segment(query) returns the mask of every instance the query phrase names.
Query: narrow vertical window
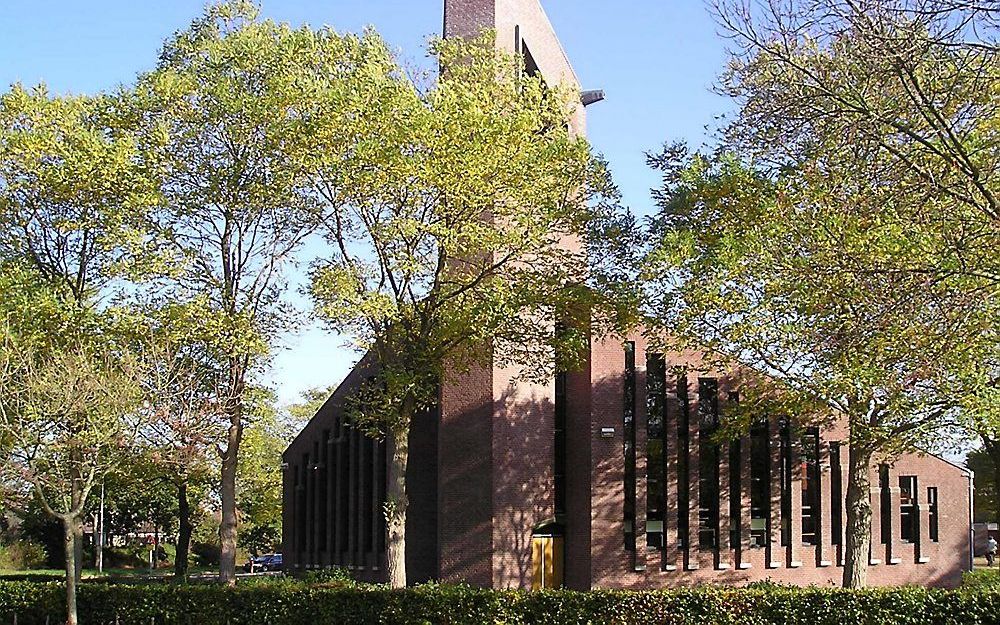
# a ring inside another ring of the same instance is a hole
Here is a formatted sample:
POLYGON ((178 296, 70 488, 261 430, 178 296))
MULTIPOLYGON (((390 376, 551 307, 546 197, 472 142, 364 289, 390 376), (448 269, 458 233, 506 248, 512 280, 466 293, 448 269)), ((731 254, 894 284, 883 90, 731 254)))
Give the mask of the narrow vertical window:
POLYGON ((841 454, 841 444, 837 442, 830 442, 831 484, 831 500, 830 504, 831 516, 831 525, 833 529, 831 540, 832 544, 837 545, 841 543, 843 520, 843 507, 844 499, 842 479, 841 454))
POLYGON ((750 435, 750 490, 751 544, 762 548, 767 544, 768 538, 767 524, 770 510, 770 492, 771 484, 768 428, 766 419, 756 419, 751 426, 750 435))
MULTIPOLYGON (((729 502, 730 530, 729 545, 734 546, 740 544, 744 530, 741 524, 740 514, 743 503, 742 498, 742 491, 743 477, 741 467, 741 459, 743 451, 741 439, 737 438, 730 442, 729 453, 729 502)), ((728 396, 729 406, 735 406, 739 400, 737 392, 731 392, 728 396)))
POLYGON ((343 416, 338 423, 338 427, 340 434, 339 442, 340 444, 338 474, 338 490, 340 498, 338 505, 338 530, 340 538, 338 548, 341 553, 346 553, 348 548, 350 517, 350 492, 351 488, 350 481, 352 469, 350 463, 351 454, 350 447, 350 424, 343 416))
POLYGON ((326 527, 328 522, 327 515, 329 467, 329 443, 331 435, 330 430, 326 429, 322 431, 320 450, 320 463, 318 479, 318 497, 317 516, 320 520, 319 525, 318 549, 324 553, 328 548, 326 527))
POLYGON ((624 531, 625 549, 630 550, 635 550, 636 542, 635 530, 636 496, 636 456, 635 443, 636 439, 635 428, 636 387, 635 372, 635 343, 630 341, 625 343, 624 405, 623 418, 624 478, 624 531))
POLYGON ((802 508, 801 529, 802 543, 812 545, 818 544, 820 516, 820 496, 819 429, 815 427, 809 427, 802 438, 801 471, 802 508))
POLYGON ((647 547, 658 549, 664 547, 663 522, 665 510, 663 437, 665 409, 666 368, 663 354, 647 354, 647 454, 647 514, 646 529, 647 547))
POLYGON ((690 493, 689 474, 688 468, 690 453, 689 427, 690 423, 690 404, 688 390, 688 381, 686 375, 681 375, 677 383, 677 394, 680 411, 678 418, 678 450, 677 465, 678 469, 677 482, 677 545, 681 548, 686 548, 689 525, 690 493))
POLYGON ((554 491, 554 506, 556 516, 563 515, 566 511, 566 472, 567 458, 566 435, 567 408, 566 403, 566 391, 567 375, 564 371, 555 375, 554 404, 554 458, 553 469, 554 491))
POLYGON ((917 476, 899 476, 900 500, 900 540, 909 543, 916 542, 919 532, 917 508, 917 476))
POLYGON ((298 519, 299 549, 305 552, 307 531, 309 531, 307 519, 308 515, 308 497, 307 493, 308 483, 308 476, 310 472, 310 462, 308 453, 302 454, 301 464, 302 470, 300 474, 299 491, 299 508, 301 512, 298 519))
POLYGON ((782 417, 779 421, 780 455, 780 498, 781 520, 781 545, 786 546, 790 545, 791 524, 791 498, 792 478, 790 424, 788 418, 782 417))
POLYGON ((937 487, 929 487, 927 490, 927 499, 929 508, 928 513, 929 537, 932 542, 938 542, 938 522, 939 518, 938 497, 938 491, 937 487))
POLYGON ((304 550, 305 540, 305 517, 304 494, 304 487, 302 483, 302 478, 303 472, 301 469, 303 465, 295 465, 294 469, 295 499, 294 508, 296 512, 295 519, 295 540, 296 550, 300 552, 304 550))
POLYGON ((881 539, 882 544, 889 544, 891 531, 891 516, 893 512, 891 508, 891 495, 889 491, 889 466, 886 464, 880 464, 879 469, 880 503, 881 539))
POLYGON ((719 447, 713 440, 719 421, 718 381, 713 378, 700 378, 699 383, 699 503, 699 546, 707 548, 715 547, 718 543, 719 512, 719 447))

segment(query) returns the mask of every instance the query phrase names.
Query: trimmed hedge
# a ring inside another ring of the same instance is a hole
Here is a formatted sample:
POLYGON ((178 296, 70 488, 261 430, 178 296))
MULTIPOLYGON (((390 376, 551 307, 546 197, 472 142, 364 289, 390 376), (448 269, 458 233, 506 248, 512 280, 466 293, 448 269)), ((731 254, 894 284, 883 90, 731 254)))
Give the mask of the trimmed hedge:
MULTIPOLYGON (((481 590, 462 586, 424 586, 397 592, 380 587, 324 587, 293 583, 244 585, 233 588, 212 585, 174 585, 122 586, 87 583, 80 588, 79 609, 82 625, 375 625, 526 625, 530 624, 699 625, 982 625, 1000 623, 1000 592, 979 590, 946 591, 917 588, 873 589, 858 591, 812 588, 710 588, 644 592, 622 591, 556 591, 534 592, 481 590)), ((62 587, 58 583, 0 582, 0 624, 12 623, 16 613, 18 625, 44 625, 47 616, 53 625, 63 620, 62 587)))

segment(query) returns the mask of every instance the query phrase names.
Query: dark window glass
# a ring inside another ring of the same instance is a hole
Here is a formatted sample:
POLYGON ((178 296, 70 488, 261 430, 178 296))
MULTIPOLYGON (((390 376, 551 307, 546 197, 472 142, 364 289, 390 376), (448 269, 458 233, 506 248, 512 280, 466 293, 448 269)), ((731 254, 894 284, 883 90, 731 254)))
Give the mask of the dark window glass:
POLYGON ((917 476, 899 476, 900 500, 900 539, 904 542, 915 542, 919 534, 917 507, 917 476))
MULTIPOLYGON (((742 506, 742 488, 743 478, 741 465, 742 449, 742 443, 739 438, 730 442, 729 453, 729 509, 728 513, 730 517, 730 545, 737 545, 741 541, 743 529, 741 525, 740 513, 742 506)), ((728 399, 731 406, 738 403, 738 393, 730 393, 728 399)))
POLYGON ((939 517, 938 498, 938 491, 937 487, 929 487, 927 490, 927 499, 929 507, 928 513, 929 535, 930 540, 934 542, 938 542, 938 521, 939 517))
POLYGON ((677 543, 679 547, 683 548, 687 546, 687 538, 689 527, 690 489, 688 468, 690 451, 689 429, 690 425, 690 406, 687 376, 681 375, 677 383, 677 394, 680 411, 678 418, 678 448, 677 465, 678 469, 677 506, 677 528, 678 536, 677 543))
POLYGON ((767 524, 770 510, 770 487, 771 483, 770 472, 769 445, 767 419, 757 419, 750 428, 750 463, 751 545, 762 547, 766 545, 768 540, 767 524))
POLYGON ((718 381, 713 378, 700 378, 699 383, 699 506, 699 546, 708 548, 718 546, 719 508, 719 447, 713 439, 719 425, 719 396, 718 381))
POLYGON ((665 507, 663 439, 665 408, 666 367, 663 354, 647 354, 647 470, 646 474, 647 486, 647 517, 646 526, 648 547, 662 548, 664 544, 663 535, 663 523, 665 507))
POLYGON ((339 547, 342 552, 346 552, 348 545, 348 535, 350 519, 350 481, 351 475, 350 424, 342 421, 338 458, 339 493, 340 499, 339 504, 338 525, 340 536, 340 542, 339 547))
POLYGON ((361 463, 360 472, 362 480, 362 489, 359 504, 362 508, 362 515, 360 531, 362 535, 362 543, 364 552, 370 552, 374 549, 372 528, 374 523, 373 519, 374 511, 374 467, 375 441, 367 436, 361 440, 361 463))
POLYGON ((525 72, 528 76, 535 77, 540 74, 539 68, 528 47, 522 41, 522 52, 525 68, 525 72))
POLYGON ((317 515, 320 520, 319 524, 318 549, 322 551, 326 551, 328 547, 326 529, 327 521, 328 488, 329 470, 329 444, 331 437, 330 429, 322 430, 321 446, 320 449, 320 466, 318 470, 318 500, 317 515))
POLYGON ((832 442, 830 445, 831 465, 832 469, 831 484, 831 525, 833 529, 831 542, 836 545, 841 543, 842 531, 839 529, 843 527, 843 510, 844 498, 842 478, 841 453, 841 446, 839 442, 832 442))
POLYGON ((554 412, 554 495, 555 512, 558 516, 566 512, 566 482, 565 478, 567 461, 566 434, 567 409, 566 402, 566 387, 567 375, 564 371, 555 375, 554 412))
POLYGON ((790 425, 787 418, 780 418, 779 423, 780 453, 780 496, 781 518, 781 543, 784 547, 790 544, 791 516, 791 500, 792 474, 790 425))
POLYGON ((308 453, 303 453, 301 461, 302 472, 301 470, 298 490, 300 515, 298 519, 299 549, 304 551, 306 546, 306 539, 308 528, 307 518, 308 514, 308 499, 307 495, 308 481, 308 476, 311 471, 309 457, 308 453))
POLYGON ((813 545, 818 544, 820 516, 820 493, 819 432, 818 428, 812 427, 807 429, 801 440, 802 451, 800 462, 802 497, 802 511, 801 528, 803 544, 813 545))
POLYGON ((893 512, 891 508, 891 495, 889 491, 889 467, 886 463, 879 466, 879 473, 881 525, 881 541, 884 545, 889 543, 891 528, 891 516, 893 512))
POLYGON ((625 346, 624 404, 623 411, 623 442, 625 466, 624 471, 624 531, 625 549, 634 550, 636 545, 635 528, 636 473, 635 426, 636 387, 635 372, 635 343, 630 341, 625 346))

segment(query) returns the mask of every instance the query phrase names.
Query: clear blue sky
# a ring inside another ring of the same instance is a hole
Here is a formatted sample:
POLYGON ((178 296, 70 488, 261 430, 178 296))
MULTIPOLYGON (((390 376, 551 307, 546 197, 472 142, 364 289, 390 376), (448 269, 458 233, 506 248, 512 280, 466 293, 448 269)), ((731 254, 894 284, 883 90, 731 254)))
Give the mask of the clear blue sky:
MULTIPOLYGON (((541 0, 585 88, 606 90, 608 100, 589 108, 589 136, 596 149, 605 154, 631 208, 641 215, 650 209, 649 189, 657 180, 644 163, 644 154, 668 140, 685 139, 696 144, 706 139, 705 126, 730 107, 728 102, 711 93, 710 87, 724 64, 724 45, 701 0, 541 0)), ((29 84, 45 81, 53 92, 92 93, 131 82, 136 73, 153 67, 163 39, 202 13, 203 0, 3 0, 0 24, 0 86, 19 81, 29 84)), ((423 64, 426 38, 441 33, 443 0, 263 0, 264 15, 294 24, 330 25, 340 31, 357 31, 372 24, 404 59, 423 64)), ((268 380, 283 401, 291 401, 305 388, 338 383, 358 356, 342 346, 341 340, 313 327, 296 336, 287 337, 268 380)))

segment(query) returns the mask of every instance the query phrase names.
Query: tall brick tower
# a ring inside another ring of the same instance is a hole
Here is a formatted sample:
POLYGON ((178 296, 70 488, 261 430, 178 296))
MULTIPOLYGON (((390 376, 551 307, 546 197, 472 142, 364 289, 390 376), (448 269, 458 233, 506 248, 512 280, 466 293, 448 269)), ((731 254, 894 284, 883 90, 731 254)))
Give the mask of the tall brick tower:
MULTIPOLYGON (((490 587, 530 587, 532 583, 532 536, 539 528, 561 526, 564 510, 557 510, 555 477, 557 383, 541 385, 514 381, 517 371, 486 367, 449 381, 441 391, 438 449, 438 515, 439 577, 442 581, 463 582, 490 587)), ((546 82, 579 90, 580 84, 555 33, 538 0, 444 0, 444 37, 474 37, 486 29, 495 30, 497 46, 503 51, 523 55, 528 71, 538 71, 546 82)), ((585 109, 581 103, 570 112, 570 128, 576 133, 585 134, 585 109)))

